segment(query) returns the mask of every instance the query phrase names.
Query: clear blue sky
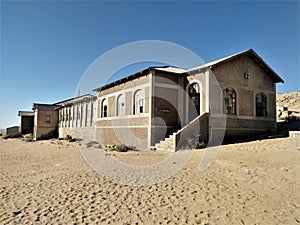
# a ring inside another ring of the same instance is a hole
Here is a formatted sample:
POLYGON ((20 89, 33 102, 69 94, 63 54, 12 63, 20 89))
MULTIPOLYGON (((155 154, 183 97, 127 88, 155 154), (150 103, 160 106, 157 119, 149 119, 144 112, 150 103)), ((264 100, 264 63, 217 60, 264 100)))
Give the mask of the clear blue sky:
POLYGON ((111 49, 126 43, 142 40, 162 40, 176 43, 185 47, 196 53, 206 62, 238 52, 252 48, 285 80, 285 84, 278 84, 278 92, 285 92, 299 90, 299 1, 293 1, 242 1, 198 1, 133 2, 71 1, 1 1, 1 93, 0 128, 18 124, 17 110, 30 110, 33 102, 52 103, 72 97, 80 78, 91 63, 100 56, 111 49))

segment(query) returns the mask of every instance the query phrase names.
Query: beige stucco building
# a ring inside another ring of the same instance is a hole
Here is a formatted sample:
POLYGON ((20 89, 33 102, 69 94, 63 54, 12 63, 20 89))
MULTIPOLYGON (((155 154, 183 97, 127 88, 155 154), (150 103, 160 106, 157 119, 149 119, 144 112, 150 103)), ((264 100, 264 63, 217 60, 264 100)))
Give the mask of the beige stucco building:
POLYGON ((89 94, 69 99, 52 104, 33 103, 32 110, 34 111, 19 111, 20 121, 20 132, 23 134, 32 133, 35 140, 54 138, 63 138, 69 135, 73 138, 79 139, 94 140, 96 139, 94 125, 95 104, 94 104, 96 97, 92 95, 89 94))
POLYGON ((58 129, 58 113, 57 108, 58 110, 59 106, 54 104, 55 105, 36 103, 34 103, 32 108, 34 112, 34 122, 33 133, 33 137, 35 140, 52 138, 53 137, 57 137, 58 129))
POLYGON ((101 144, 114 145, 123 144, 141 149, 158 148, 166 148, 177 149, 185 147, 196 147, 201 143, 207 143, 218 144, 225 140, 241 139, 267 131, 276 130, 276 83, 284 81, 251 49, 246 51, 217 60, 189 69, 182 69, 171 67, 152 67, 105 85, 96 89, 97 93, 97 106, 95 127, 96 131, 96 137, 101 144))
POLYGON ((95 140, 94 117, 95 119, 95 106, 94 104, 96 97, 92 95, 89 94, 73 98, 56 103, 56 105, 62 106, 58 110, 59 119, 58 126, 58 133, 60 138, 64 138, 68 135, 72 136, 73 138, 89 140, 95 140))

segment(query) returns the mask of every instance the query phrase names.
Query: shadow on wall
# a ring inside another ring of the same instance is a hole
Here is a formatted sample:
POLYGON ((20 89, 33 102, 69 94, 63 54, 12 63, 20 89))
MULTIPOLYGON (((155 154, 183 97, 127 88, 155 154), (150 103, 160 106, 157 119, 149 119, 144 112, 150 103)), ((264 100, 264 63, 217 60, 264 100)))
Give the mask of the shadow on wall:
POLYGON ((238 139, 225 139, 227 140, 223 142, 223 144, 227 144, 240 143, 252 141, 267 139, 280 138, 289 137, 289 131, 300 131, 300 120, 296 120, 294 121, 282 122, 278 122, 277 125, 277 130, 275 131, 271 131, 269 130, 256 135, 250 136, 244 138, 238 139))
POLYGON ((53 138, 58 138, 58 128, 57 128, 53 130, 45 134, 44 134, 37 138, 37 140, 45 140, 53 138))

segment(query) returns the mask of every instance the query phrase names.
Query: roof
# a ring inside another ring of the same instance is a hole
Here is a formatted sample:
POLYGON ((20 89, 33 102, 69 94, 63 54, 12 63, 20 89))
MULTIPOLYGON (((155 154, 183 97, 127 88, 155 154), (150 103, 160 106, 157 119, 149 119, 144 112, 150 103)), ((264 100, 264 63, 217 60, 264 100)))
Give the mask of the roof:
POLYGON ((85 94, 87 95, 84 95, 72 98, 58 102, 53 104, 54 105, 64 106, 73 104, 79 102, 92 99, 96 99, 96 96, 89 94, 85 94))
POLYGON ((167 66, 169 67, 153 67, 153 69, 166 72, 173 73, 181 74, 186 72, 186 69, 179 68, 175 67, 173 67, 167 66))
MULTIPOLYGON (((52 104, 51 104, 33 103, 32 109, 35 110, 35 109, 50 110, 55 110, 65 106, 73 104, 79 102, 92 99, 92 100, 96 99, 96 96, 89 94, 85 94, 87 95, 84 95, 72 98, 65 100, 52 104)), ((19 113, 21 112, 23 111, 19 111, 19 113)))
POLYGON ((6 129, 9 129, 18 128, 20 127, 16 125, 16 126, 7 127, 6 129))
POLYGON ((114 86, 149 74, 151 69, 152 70, 163 71, 169 73, 180 75, 187 73, 191 73, 197 70, 201 70, 205 68, 209 68, 211 69, 216 67, 222 64, 235 59, 244 55, 248 55, 258 62, 258 63, 271 77, 276 83, 280 82, 284 83, 284 81, 265 61, 252 49, 250 49, 245 51, 241 52, 222 58, 203 64, 200 65, 187 70, 185 69, 174 67, 169 66, 157 67, 151 67, 125 77, 120 79, 104 85, 100 87, 93 89, 93 91, 99 91, 107 89, 114 86))
POLYGON ((33 103, 32 109, 35 110, 35 109, 44 110, 55 110, 61 107, 61 106, 53 104, 47 104, 37 103, 33 103))
POLYGON ((18 111, 18 116, 34 116, 34 112, 32 111, 18 111))
POLYGON ((125 82, 130 81, 137 78, 148 75, 152 69, 153 70, 163 71, 165 72, 175 74, 182 74, 186 72, 186 70, 181 68, 174 67, 168 66, 164 66, 160 67, 149 67, 136 73, 130 75, 120 79, 104 85, 100 87, 93 89, 93 91, 97 91, 99 92, 101 90, 107 89, 116 85, 121 84, 125 82))
POLYGON ((284 81, 267 63, 252 49, 251 49, 231 55, 223 58, 212 61, 201 65, 190 69, 187 71, 188 73, 196 70, 200 70, 208 67, 211 69, 220 65, 224 63, 235 59, 239 57, 244 55, 248 55, 258 62, 261 67, 270 75, 273 80, 277 83, 281 82, 284 83, 284 81))

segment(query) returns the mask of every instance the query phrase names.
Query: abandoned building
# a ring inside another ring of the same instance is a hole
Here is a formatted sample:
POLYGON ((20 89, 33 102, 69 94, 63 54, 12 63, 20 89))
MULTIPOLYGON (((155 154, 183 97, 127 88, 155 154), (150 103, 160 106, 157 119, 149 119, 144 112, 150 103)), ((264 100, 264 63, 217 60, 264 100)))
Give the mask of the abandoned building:
POLYGON ((276 83, 284 82, 276 72, 253 50, 248 50, 188 69, 183 69, 169 66, 161 67, 151 67, 102 86, 93 90, 97 92, 97 97, 89 94, 51 104, 33 104, 33 112, 18 112, 21 118, 20 131, 24 133, 32 133, 35 140, 53 137, 64 137, 68 135, 80 139, 95 140, 104 145, 117 145, 122 144, 140 149, 178 149, 188 147, 196 147, 200 144, 214 143, 221 144, 223 140, 239 140, 268 131, 276 130, 276 83))
POLYGON ((7 127, 6 130, 6 135, 14 135, 19 133, 20 127, 18 126, 14 126, 10 127, 7 127))
POLYGON ((172 67, 151 67, 95 89, 97 93, 96 132, 96 138, 101 144, 110 145, 124 144, 130 146, 147 149, 152 148, 167 148, 178 149, 184 147, 188 138, 195 138, 199 141, 207 142, 212 137, 212 133, 224 132, 224 139, 237 139, 244 138, 267 131, 276 129, 276 83, 284 82, 279 76, 253 49, 245 51, 186 70, 172 67))
POLYGON ((34 112, 30 111, 20 111, 19 110, 18 115, 20 118, 20 133, 24 135, 25 134, 33 134, 34 120, 34 112))
POLYGON ((34 112, 34 122, 33 133, 33 137, 35 140, 52 138, 53 137, 57 137, 58 133, 58 109, 60 106, 53 104, 54 105, 47 104, 33 103, 32 109, 34 112))
POLYGON ((67 136, 68 134, 74 138, 91 140, 95 140, 94 122, 95 106, 94 104, 96 97, 92 95, 88 94, 85 95, 58 102, 53 104, 49 104, 33 103, 32 110, 34 111, 19 111, 18 115, 20 116, 20 130, 21 134, 32 134, 35 140, 54 138, 60 137, 62 138, 67 136))
POLYGON ((75 138, 89 140, 95 140, 94 120, 95 116, 94 117, 96 111, 94 103, 96 98, 95 96, 89 94, 73 98, 56 103, 58 105, 61 107, 58 110, 59 119, 58 128, 58 133, 60 138, 67 137, 65 136, 69 135, 75 138))

